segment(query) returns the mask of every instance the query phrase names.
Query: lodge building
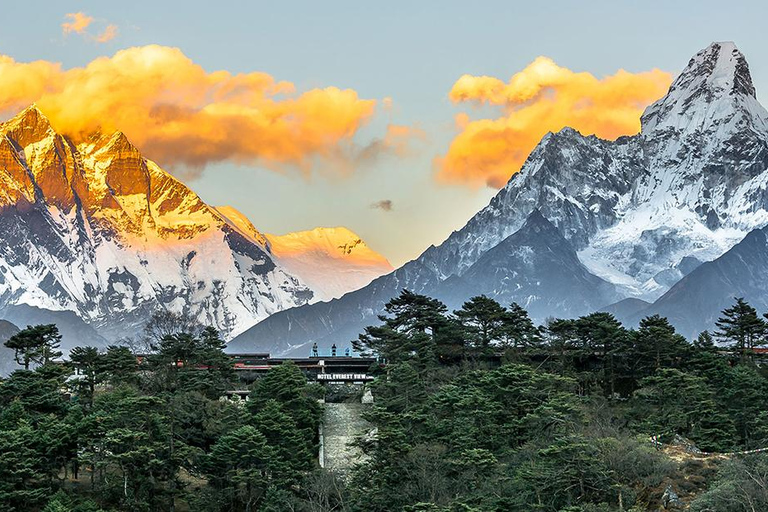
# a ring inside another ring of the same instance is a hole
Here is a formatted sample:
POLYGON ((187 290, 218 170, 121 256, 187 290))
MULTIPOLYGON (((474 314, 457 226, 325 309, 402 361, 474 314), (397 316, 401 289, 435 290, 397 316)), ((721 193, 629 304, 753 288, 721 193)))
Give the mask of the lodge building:
POLYGON ((262 352, 252 353, 233 353, 229 354, 233 361, 233 366, 242 382, 251 383, 274 367, 290 361, 298 366, 306 376, 309 381, 322 384, 339 383, 363 384, 374 379, 370 372, 377 359, 370 357, 354 357, 347 351, 342 355, 338 355, 335 344, 331 349, 330 355, 320 355, 315 344, 311 356, 304 358, 289 357, 281 358, 271 357, 269 353, 262 352))

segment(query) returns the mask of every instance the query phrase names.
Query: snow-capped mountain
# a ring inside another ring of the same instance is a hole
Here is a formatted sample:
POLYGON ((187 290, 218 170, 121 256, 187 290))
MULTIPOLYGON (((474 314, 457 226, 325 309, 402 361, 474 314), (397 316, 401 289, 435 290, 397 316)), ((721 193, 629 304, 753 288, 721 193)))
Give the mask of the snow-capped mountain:
POLYGON ((290 233, 283 235, 266 234, 271 252, 284 268, 301 279, 315 294, 313 301, 328 300, 340 297, 346 293, 364 287, 374 279, 395 270, 385 257, 371 249, 358 235, 344 227, 329 228, 319 227, 312 230, 290 233))
POLYGON ((308 286, 313 293, 311 303, 340 297, 346 293, 361 288, 380 276, 390 272, 394 269, 384 256, 372 250, 357 234, 344 227, 327 228, 323 227, 283 235, 261 234, 246 216, 231 206, 217 206, 215 210, 243 235, 252 239, 259 245, 267 247, 273 257, 281 266, 308 286))
POLYGON ((157 309, 188 313, 205 324, 217 327, 225 336, 235 335, 276 311, 309 302, 313 293, 297 278, 274 261, 264 240, 243 232, 176 179, 142 156, 122 133, 96 135, 79 145, 56 133, 44 115, 34 105, 0 126, 0 283, 0 306, 27 305, 49 310, 72 310, 101 334, 111 339, 136 332, 157 309))
POLYGON ((753 230, 743 240, 717 259, 702 264, 682 279, 652 304, 648 304, 634 311, 617 312, 616 316, 626 324, 632 326, 638 324, 643 317, 655 314, 667 317, 681 334, 693 338, 706 329, 713 333, 716 329, 715 324, 723 309, 732 306, 737 296, 743 298, 760 312, 768 311, 768 227, 753 230))
MULTIPOLYGON (((670 87, 668 94, 644 111, 641 133, 611 141, 583 135, 570 128, 546 135, 529 156, 521 171, 513 176, 484 209, 440 245, 430 247, 420 257, 365 287, 328 304, 317 304, 281 312, 261 322, 233 340, 232 349, 245 347, 289 351, 315 340, 321 345, 348 341, 382 311, 383 304, 403 288, 438 295, 448 281, 461 280, 480 258, 521 228, 534 209, 551 222, 578 253, 579 259, 591 272, 616 286, 620 296, 654 300, 700 262, 718 258, 752 230, 768 224, 768 114, 757 100, 746 60, 733 43, 714 43, 694 56, 670 87)), ((549 315, 558 316, 570 313, 553 308, 549 315)), ((494 293, 474 286, 472 292, 494 293)), ((509 258, 516 253, 508 247, 509 258)))
POLYGON ((593 136, 585 137, 570 128, 545 136, 530 155, 525 165, 480 213, 439 247, 430 248, 421 259, 441 277, 463 272, 484 253, 520 227, 531 210, 537 207, 578 250, 581 260, 594 273, 624 288, 624 294, 653 300, 682 276, 675 268, 686 256, 705 261, 718 257, 755 228, 768 224, 768 172, 768 113, 757 101, 746 61, 733 43, 714 43, 694 56, 671 86, 667 95, 646 109, 641 119, 642 129, 638 135, 607 142, 593 136))
POLYGON ((507 305, 516 302, 522 306, 535 318, 544 318, 556 311, 562 316, 574 317, 589 313, 616 300, 618 296, 614 286, 589 272, 579 259, 576 252, 555 226, 535 209, 528 217, 520 229, 486 252, 470 267, 461 274, 459 287, 455 278, 446 280, 456 292, 453 300, 441 284, 436 293, 450 306, 457 309, 471 296, 483 294, 507 305))

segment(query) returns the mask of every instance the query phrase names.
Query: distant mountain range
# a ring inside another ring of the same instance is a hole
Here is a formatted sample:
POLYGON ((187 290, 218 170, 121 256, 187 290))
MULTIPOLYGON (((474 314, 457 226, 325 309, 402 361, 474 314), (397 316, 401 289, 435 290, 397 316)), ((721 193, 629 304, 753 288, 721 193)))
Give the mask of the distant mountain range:
MULTIPOLYGON (((57 322, 65 333, 65 344, 100 344, 139 332, 153 312, 165 310, 188 314, 204 324, 218 328, 226 338, 235 335, 277 311, 346 292, 391 269, 385 259, 364 246, 359 237, 348 231, 329 230, 327 239, 342 245, 359 244, 351 249, 339 248, 332 254, 315 242, 322 230, 305 237, 294 235, 295 241, 306 237, 305 252, 311 252, 313 261, 324 267, 332 286, 320 283, 315 271, 302 278, 303 268, 293 264, 300 250, 286 258, 286 266, 272 251, 272 242, 258 232, 247 219, 231 208, 211 208, 186 186, 143 156, 122 133, 96 134, 77 144, 54 130, 46 116, 34 105, 0 126, 0 278, 0 315, 17 324, 57 322)), ((274 237, 277 244, 285 237, 274 237)))
POLYGON ((522 167, 488 205, 440 245, 428 248, 421 256, 365 287, 330 302, 297 307, 276 313, 233 339, 229 350, 268 350, 279 353, 305 353, 311 343, 345 345, 367 324, 376 323, 385 303, 403 288, 435 296, 453 307, 481 292, 507 303, 514 301, 527 308, 538 322, 550 316, 567 317, 598 309, 611 310, 630 323, 646 312, 664 311, 689 336, 712 325, 714 315, 737 295, 745 295, 761 308, 767 298, 760 285, 768 276, 761 256, 766 250, 759 242, 768 219, 768 113, 757 101, 747 62, 733 43, 714 43, 694 56, 670 87, 668 94, 645 110, 640 134, 608 141, 567 128, 544 137, 522 167))
POLYGON ((263 234, 235 208, 208 206, 190 189, 142 155, 122 133, 95 134, 79 142, 57 133, 41 111, 33 105, 0 126, 0 316, 16 325, 56 322, 63 332, 65 349, 77 344, 103 345, 139 332, 153 312, 165 310, 188 314, 202 323, 216 327, 230 341, 229 350, 306 354, 312 344, 345 346, 380 315, 386 302, 405 288, 437 297, 454 309, 473 295, 485 294, 507 304, 517 301, 539 322, 549 317, 571 317, 597 310, 609 311, 630 325, 649 313, 665 314, 688 337, 712 326, 717 313, 739 295, 768 310, 768 112, 758 103, 747 63, 733 43, 714 43, 692 58, 665 96, 644 111, 640 134, 608 141, 567 128, 544 136, 522 167, 484 208, 444 242, 397 269, 347 228, 321 228, 284 235, 263 234))
POLYGON ((355 233, 344 227, 319 227, 309 230, 289 233, 284 235, 264 234, 260 233, 246 216, 231 206, 214 207, 230 224, 259 245, 266 247, 271 255, 285 270, 298 277, 312 290, 313 295, 309 303, 338 298, 350 291, 361 288, 376 278, 395 270, 386 258, 373 250, 355 233))
POLYGON ((266 234, 271 252, 288 271, 300 277, 314 292, 313 302, 328 300, 341 297, 349 291, 361 288, 379 276, 390 273, 394 269, 387 259, 373 250, 355 233, 344 227, 316 228, 311 230, 278 235, 266 234))

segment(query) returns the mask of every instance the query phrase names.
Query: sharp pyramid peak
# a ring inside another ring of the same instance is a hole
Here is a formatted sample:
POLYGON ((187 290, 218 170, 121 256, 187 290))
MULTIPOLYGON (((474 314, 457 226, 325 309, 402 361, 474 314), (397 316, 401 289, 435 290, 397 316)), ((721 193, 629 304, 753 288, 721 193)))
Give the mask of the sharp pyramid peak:
POLYGON ((1 130, 7 134, 19 144, 22 146, 32 143, 37 142, 46 136, 55 133, 50 121, 47 117, 34 102, 15 116, 1 125, 1 130))
POLYGON ((690 85, 698 78, 703 78, 706 83, 722 92, 729 94, 742 94, 755 98, 755 90, 747 62, 744 56, 733 42, 728 41, 724 42, 714 42, 696 54, 689 62, 687 66, 671 86, 680 88, 690 85))
POLYGON ((662 98, 647 108, 641 118, 642 132, 648 134, 659 129, 680 128, 690 125, 694 129, 701 129, 719 121, 732 119, 733 110, 745 112, 752 121, 760 125, 765 125, 768 114, 758 103, 748 64, 744 56, 733 42, 714 42, 692 57, 685 68, 672 83, 667 94, 662 98), (713 107, 720 104, 730 104, 728 108, 713 107))
POLYGON ((31 104, 20 112, 13 118, 29 118, 30 116, 44 120, 48 122, 48 118, 38 106, 37 103, 33 103, 31 104))
POLYGON ((125 149, 135 151, 139 151, 132 143, 124 133, 123 131, 117 130, 110 135, 107 144, 111 148, 120 150, 125 149))
POLYGON ((557 231, 557 229, 541 212, 538 208, 534 208, 531 212, 526 219, 521 231, 523 230, 539 228, 549 230, 557 231))
POLYGON ((89 141, 78 146, 80 150, 86 154, 91 154, 96 155, 100 158, 107 156, 112 156, 118 153, 122 153, 124 155, 128 153, 134 155, 138 158, 142 158, 141 152, 128 138, 122 131, 118 130, 111 133, 105 133, 95 132, 89 137, 89 141))

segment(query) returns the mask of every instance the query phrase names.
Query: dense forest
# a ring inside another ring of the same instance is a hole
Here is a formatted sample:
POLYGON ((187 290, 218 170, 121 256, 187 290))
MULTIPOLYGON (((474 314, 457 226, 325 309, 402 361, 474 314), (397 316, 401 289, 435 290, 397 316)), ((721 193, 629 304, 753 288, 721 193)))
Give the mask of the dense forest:
POLYGON ((524 511, 637 511, 682 508, 698 511, 768 511, 768 456, 760 453, 710 456, 703 452, 737 452, 768 447, 768 386, 759 347, 768 341, 768 321, 742 299, 723 312, 714 333, 703 332, 692 344, 679 335, 664 317, 645 317, 636 329, 628 329, 607 313, 595 313, 576 319, 552 319, 537 328, 518 304, 505 307, 486 297, 475 297, 452 313, 436 299, 404 291, 388 304, 380 325, 368 327, 353 344, 358 353, 376 356, 371 387, 376 402, 365 410, 371 431, 357 442, 364 456, 349 474, 337 475, 318 467, 317 454, 324 388, 310 382, 295 364, 284 363, 250 385, 248 400, 229 400, 224 393, 241 385, 217 332, 178 318, 150 321, 143 347, 115 345, 104 351, 79 346, 62 362, 55 325, 29 326, 6 341, 22 367, 0 382, 0 510, 60 512, 136 511, 457 512, 524 511))

